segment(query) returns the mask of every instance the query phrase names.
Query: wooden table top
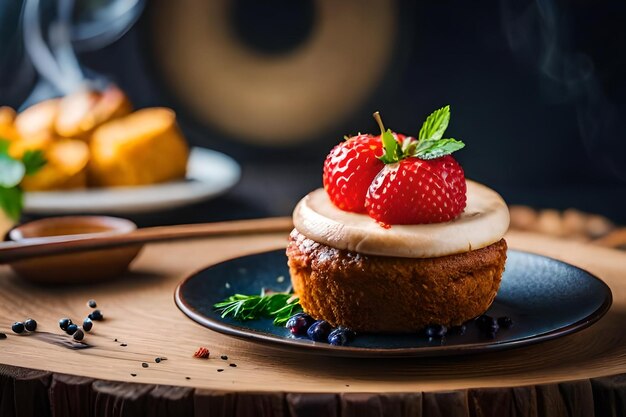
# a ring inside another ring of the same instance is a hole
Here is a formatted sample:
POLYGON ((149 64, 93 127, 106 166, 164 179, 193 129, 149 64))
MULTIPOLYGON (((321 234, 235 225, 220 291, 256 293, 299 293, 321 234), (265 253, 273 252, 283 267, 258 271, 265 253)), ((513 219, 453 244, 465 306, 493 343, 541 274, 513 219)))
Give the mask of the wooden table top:
POLYGON ((217 262, 242 255, 284 247, 287 234, 256 235, 148 245, 132 266, 132 272, 116 281, 103 284, 65 287, 39 287, 23 282, 6 267, 0 267, 0 332, 7 332, 8 338, 0 341, 0 364, 10 365, 105 380, 193 387, 212 390, 306 392, 425 392, 483 387, 504 387, 561 382, 626 373, 626 333, 623 328, 626 317, 626 253, 527 233, 513 232, 506 237, 510 247, 554 257, 588 270, 600 277, 612 288, 614 302, 609 312, 596 324, 578 333, 531 346, 486 354, 435 359, 355 359, 333 358, 290 351, 235 339, 204 328, 184 316, 175 305, 173 295, 176 285, 192 272, 217 262), (94 348, 73 350, 46 342, 44 337, 15 335, 9 330, 12 322, 32 317, 38 321, 40 331, 61 334, 57 322, 62 317, 83 318, 90 311, 85 302, 92 298, 96 300, 105 317, 85 339, 94 348), (209 360, 194 359, 193 354, 199 346, 206 346, 212 352, 209 360), (155 357, 168 357, 165 361, 155 364, 155 357), (221 355, 228 355, 228 360, 219 359, 221 355))

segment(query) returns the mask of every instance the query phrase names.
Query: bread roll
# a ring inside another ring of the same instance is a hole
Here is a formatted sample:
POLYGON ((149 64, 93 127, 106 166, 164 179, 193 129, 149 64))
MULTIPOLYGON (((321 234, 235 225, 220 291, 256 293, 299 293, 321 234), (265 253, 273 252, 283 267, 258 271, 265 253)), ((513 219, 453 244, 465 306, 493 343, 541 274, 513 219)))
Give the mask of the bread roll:
POLYGON ((189 149, 176 123, 175 113, 171 109, 161 108, 146 108, 107 123, 95 130, 90 143, 91 161, 89 168, 89 179, 91 184, 97 186, 121 186, 153 184, 185 177, 189 149))

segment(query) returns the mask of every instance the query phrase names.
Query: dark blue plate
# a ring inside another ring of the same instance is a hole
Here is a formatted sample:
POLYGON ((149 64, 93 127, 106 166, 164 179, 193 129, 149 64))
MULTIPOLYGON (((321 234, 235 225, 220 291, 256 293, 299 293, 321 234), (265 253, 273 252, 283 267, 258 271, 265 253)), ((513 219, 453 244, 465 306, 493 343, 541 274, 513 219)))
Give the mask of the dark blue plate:
POLYGON ((209 267, 189 277, 178 286, 175 295, 176 304, 190 318, 213 330, 252 341, 264 342, 309 352, 341 356, 381 357, 386 356, 436 356, 475 353, 521 346, 559 337, 583 329, 601 318, 608 310, 612 301, 611 291, 604 282, 584 270, 550 258, 509 249, 506 268, 498 294, 487 314, 495 317, 508 316, 514 321, 513 327, 501 331, 492 339, 480 332, 476 324, 469 321, 465 334, 448 334, 444 339, 430 339, 414 334, 360 334, 349 346, 339 347, 292 336, 286 328, 273 326, 271 318, 244 322, 229 318, 221 318, 211 306, 235 293, 257 294, 264 288, 284 292, 291 286, 284 249, 234 259, 209 267))

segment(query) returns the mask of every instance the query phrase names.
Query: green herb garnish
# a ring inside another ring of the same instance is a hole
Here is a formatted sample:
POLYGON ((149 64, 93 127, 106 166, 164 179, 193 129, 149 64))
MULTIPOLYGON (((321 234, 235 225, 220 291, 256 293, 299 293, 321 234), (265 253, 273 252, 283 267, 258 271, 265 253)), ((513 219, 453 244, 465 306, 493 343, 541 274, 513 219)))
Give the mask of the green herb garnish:
POLYGON ((464 143, 455 139, 442 137, 448 126, 450 119, 450 106, 448 105, 431 113, 421 127, 417 140, 410 137, 406 137, 402 144, 398 143, 389 129, 385 130, 383 123, 378 112, 374 113, 374 117, 380 126, 381 132, 381 137, 385 153, 378 158, 386 164, 392 164, 409 157, 417 157, 425 160, 438 158, 452 153, 464 147, 464 143))
POLYGON ((265 294, 264 288, 260 295, 250 295, 236 294, 229 297, 223 301, 213 305, 213 308, 220 313, 222 318, 229 316, 241 321, 254 320, 262 318, 274 318, 274 325, 284 325, 291 316, 296 313, 302 311, 298 297, 290 293, 279 293, 265 294))
POLYGON ((9 153, 10 141, 0 138, 0 207, 7 215, 10 218, 17 221, 21 214, 23 206, 23 191, 19 185, 25 175, 32 175, 42 168, 46 162, 42 151, 38 150, 29 150, 25 152, 21 159, 15 159, 9 153))

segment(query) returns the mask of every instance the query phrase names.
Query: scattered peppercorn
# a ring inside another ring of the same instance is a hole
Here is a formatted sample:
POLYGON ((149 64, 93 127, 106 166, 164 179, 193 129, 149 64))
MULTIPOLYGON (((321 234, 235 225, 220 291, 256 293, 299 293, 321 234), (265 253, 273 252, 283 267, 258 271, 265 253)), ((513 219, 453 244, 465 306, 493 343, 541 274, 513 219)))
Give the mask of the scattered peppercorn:
POLYGON ((233 363, 229 364, 230 367, 237 367, 237 364, 233 363))
POLYGON ((120 345, 121 347, 125 347, 128 345, 125 343, 121 343, 120 345))
POLYGON ((84 337, 84 333, 82 329, 78 329, 73 333, 72 337, 73 335, 74 340, 81 341, 84 337))
POLYGON ((190 380, 191 378, 187 376, 185 378, 186 380, 190 380))
POLYGON ((222 372, 225 370, 221 368, 216 370, 218 371, 216 372, 222 372))
POLYGON ((12 331, 15 333, 20 334, 24 332, 25 326, 24 328, 24 323, 20 322, 15 322, 12 326, 12 331))
POLYGON ((209 350, 207 348, 203 347, 199 347, 195 353, 194 352, 194 357, 198 358, 205 359, 209 358, 210 354, 209 350))
POLYGON ((95 300, 94 299, 90 299, 89 301, 88 299, 87 305, 91 308, 96 308, 97 306, 97 304, 95 300))
POLYGON ((148 363, 144 362, 143 361, 142 366, 143 368, 147 368, 149 367, 148 363))
POLYGON ((34 319, 30 318, 29 318, 24 322, 24 326, 26 330, 31 332, 35 331, 37 327, 37 323, 34 319))
POLYGON ((73 324, 71 319, 67 318, 63 318, 59 320, 59 324, 60 328, 64 331, 66 331, 69 325, 73 324))
POLYGON ((159 357, 155 358, 155 362, 158 363, 162 362, 161 361, 161 359, 162 358, 159 357))
POLYGON ((132 377, 136 377, 138 375, 136 373, 132 373, 130 374, 132 377))
POLYGON ((82 329, 83 327, 83 330, 88 332, 92 329, 93 325, 93 321, 89 318, 88 317, 84 319, 82 329))
POLYGON ((6 339, 7 337, 8 336, 4 333, 0 333, 0 340, 2 339, 6 339))
POLYGON ((87 316, 89 318, 94 321, 99 321, 104 319, 102 312, 99 310, 95 310, 87 316))
POLYGON ((71 324, 67 327, 66 332, 67 334, 72 335, 78 330, 78 326, 75 324, 71 324))
POLYGON ((223 360, 228 360, 228 356, 226 355, 221 355, 220 359, 221 358, 223 360))

